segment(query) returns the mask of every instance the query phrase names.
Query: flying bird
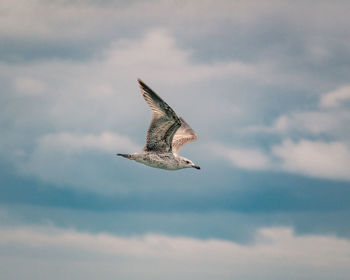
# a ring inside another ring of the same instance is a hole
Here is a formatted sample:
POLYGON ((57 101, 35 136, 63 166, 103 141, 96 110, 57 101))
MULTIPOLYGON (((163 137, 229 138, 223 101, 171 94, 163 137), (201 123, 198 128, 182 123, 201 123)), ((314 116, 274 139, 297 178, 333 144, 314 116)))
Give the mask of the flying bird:
POLYGON ((182 118, 177 116, 173 109, 164 101, 149 87, 141 80, 139 78, 138 81, 143 97, 150 107, 152 111, 152 119, 149 126, 146 137, 146 144, 141 153, 123 154, 118 153, 117 155, 152 167, 170 170, 174 170, 186 168, 193 168, 200 169, 200 167, 187 158, 178 155, 180 148, 186 144, 197 139, 197 136, 195 132, 182 118))

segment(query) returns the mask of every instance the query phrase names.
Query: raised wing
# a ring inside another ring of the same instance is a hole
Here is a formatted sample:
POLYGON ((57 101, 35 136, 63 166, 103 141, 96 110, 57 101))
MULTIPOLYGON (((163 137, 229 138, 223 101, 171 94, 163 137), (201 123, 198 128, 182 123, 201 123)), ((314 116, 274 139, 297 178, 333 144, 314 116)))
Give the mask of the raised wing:
POLYGON ((176 132, 173 138, 172 146, 172 150, 174 154, 177 154, 181 147, 190 142, 197 140, 197 135, 193 129, 180 117, 181 125, 181 126, 176 132))
POLYGON ((171 152, 172 152, 172 146, 173 138, 175 133, 181 125, 181 121, 171 107, 165 102, 150 88, 142 81, 139 78, 138 81, 142 93, 145 100, 149 105, 152 110, 152 119, 147 132, 146 140, 146 144, 143 151, 171 152))

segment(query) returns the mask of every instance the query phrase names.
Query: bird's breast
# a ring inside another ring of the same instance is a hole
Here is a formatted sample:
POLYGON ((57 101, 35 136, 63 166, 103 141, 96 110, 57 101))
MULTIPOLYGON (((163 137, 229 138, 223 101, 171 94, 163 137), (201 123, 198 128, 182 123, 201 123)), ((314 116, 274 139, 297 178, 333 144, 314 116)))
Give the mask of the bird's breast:
POLYGON ((179 165, 178 162, 172 153, 156 153, 148 152, 150 153, 145 153, 141 155, 136 159, 135 160, 139 162, 152 167, 170 170, 174 170, 179 169, 179 165))

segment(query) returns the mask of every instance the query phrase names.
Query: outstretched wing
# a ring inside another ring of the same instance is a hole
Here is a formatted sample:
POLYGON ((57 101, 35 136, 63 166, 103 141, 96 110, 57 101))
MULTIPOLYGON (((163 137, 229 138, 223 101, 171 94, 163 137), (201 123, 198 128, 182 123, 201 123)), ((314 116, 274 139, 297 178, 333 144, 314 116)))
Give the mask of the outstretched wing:
POLYGON ((173 154, 177 154, 181 147, 190 142, 197 140, 197 135, 193 129, 180 117, 181 125, 181 126, 176 132, 173 138, 172 146, 173 154))
POLYGON ((142 93, 145 100, 149 105, 152 110, 152 119, 147 132, 146 140, 146 144, 143 151, 171 152, 172 152, 172 146, 173 138, 175 133, 181 125, 181 121, 171 107, 165 102, 150 88, 142 81, 139 78, 138 81, 142 93))

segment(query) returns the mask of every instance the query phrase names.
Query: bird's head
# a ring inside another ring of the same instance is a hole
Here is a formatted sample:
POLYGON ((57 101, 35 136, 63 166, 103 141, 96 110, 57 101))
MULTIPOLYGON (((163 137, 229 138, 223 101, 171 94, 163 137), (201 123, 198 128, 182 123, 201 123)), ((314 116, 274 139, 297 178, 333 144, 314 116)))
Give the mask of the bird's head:
POLYGON ((180 163, 183 168, 191 168, 191 167, 193 168, 200 169, 200 167, 192 162, 192 161, 186 158, 182 157, 180 157, 180 163))

